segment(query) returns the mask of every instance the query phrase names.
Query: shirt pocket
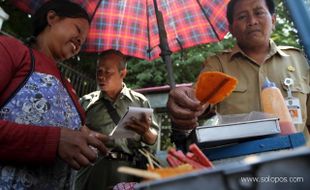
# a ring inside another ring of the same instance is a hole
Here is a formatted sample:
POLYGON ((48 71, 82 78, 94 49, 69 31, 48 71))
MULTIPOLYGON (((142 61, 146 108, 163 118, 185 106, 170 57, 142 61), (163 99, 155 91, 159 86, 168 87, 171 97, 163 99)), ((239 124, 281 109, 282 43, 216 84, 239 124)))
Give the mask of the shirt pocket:
POLYGON ((238 83, 236 87, 233 91, 233 93, 243 93, 247 91, 247 83, 246 82, 242 80, 238 80, 238 83))
POLYGON ((247 90, 248 92, 248 87, 247 82, 243 80, 239 80, 237 85, 236 88, 232 91, 231 95, 228 96, 224 101, 229 108, 238 110, 242 109, 239 107, 244 107, 244 101, 248 99, 248 95, 247 90))
MULTIPOLYGON (((303 124, 297 126, 298 131, 302 131, 304 127, 305 121, 306 123, 307 113, 307 97, 310 92, 309 79, 307 76, 297 75, 296 75, 291 74, 286 76, 289 77, 293 79, 294 83, 290 88, 292 92, 293 97, 298 98, 300 102, 301 109, 302 115, 303 124)), ((285 95, 284 97, 286 98, 287 96, 287 91, 288 89, 284 82, 285 77, 283 77, 283 78, 281 81, 281 89, 285 95)))
POLYGON ((292 93, 300 93, 304 95, 310 93, 310 91, 309 80, 307 76, 289 75, 286 77, 284 77, 282 78, 281 83, 282 90, 284 90, 287 94, 288 88, 284 83, 285 78, 287 78, 287 77, 292 78, 294 82, 292 86, 290 86, 292 93))
POLYGON ((231 94, 227 97, 220 103, 217 106, 217 111, 221 114, 228 114, 243 113, 248 111, 248 105, 244 103, 247 102, 248 98, 248 86, 246 81, 240 80, 239 81, 236 87, 231 94))

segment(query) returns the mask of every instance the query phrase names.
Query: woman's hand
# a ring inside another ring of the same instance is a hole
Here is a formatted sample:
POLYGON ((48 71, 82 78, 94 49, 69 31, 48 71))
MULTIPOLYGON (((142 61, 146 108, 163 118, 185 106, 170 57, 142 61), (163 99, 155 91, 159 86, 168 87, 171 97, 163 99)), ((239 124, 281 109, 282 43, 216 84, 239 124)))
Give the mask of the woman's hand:
POLYGON ((104 143, 108 141, 108 137, 102 134, 92 131, 85 126, 83 126, 80 131, 75 131, 70 129, 64 128, 61 129, 60 140, 59 139, 58 152, 59 156, 73 168, 75 169, 79 169, 92 163, 97 159, 98 155, 98 149, 102 155, 107 155, 107 149, 104 143))

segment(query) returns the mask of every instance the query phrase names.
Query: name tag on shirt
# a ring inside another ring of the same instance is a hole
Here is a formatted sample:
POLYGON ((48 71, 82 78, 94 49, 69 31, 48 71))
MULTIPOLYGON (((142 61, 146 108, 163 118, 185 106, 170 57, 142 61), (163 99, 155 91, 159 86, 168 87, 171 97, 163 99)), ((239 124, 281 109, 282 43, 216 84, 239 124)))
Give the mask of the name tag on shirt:
POLYGON ((293 98, 285 99, 285 102, 287 106, 292 119, 294 124, 302 124, 302 115, 300 102, 298 98, 292 97, 293 98))

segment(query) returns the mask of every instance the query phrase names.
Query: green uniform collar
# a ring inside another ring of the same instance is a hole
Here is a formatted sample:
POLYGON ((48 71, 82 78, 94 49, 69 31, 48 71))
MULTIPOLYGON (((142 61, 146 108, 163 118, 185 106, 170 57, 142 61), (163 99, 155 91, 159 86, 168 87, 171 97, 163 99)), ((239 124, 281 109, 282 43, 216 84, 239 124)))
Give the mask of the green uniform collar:
MULTIPOLYGON (((118 99, 125 97, 129 99, 131 101, 133 101, 132 97, 129 90, 131 89, 127 88, 126 84, 124 83, 122 83, 122 89, 117 98, 118 99)), ((107 96, 105 92, 101 91, 99 97, 99 99, 103 98, 108 100, 112 102, 111 98, 107 96)))

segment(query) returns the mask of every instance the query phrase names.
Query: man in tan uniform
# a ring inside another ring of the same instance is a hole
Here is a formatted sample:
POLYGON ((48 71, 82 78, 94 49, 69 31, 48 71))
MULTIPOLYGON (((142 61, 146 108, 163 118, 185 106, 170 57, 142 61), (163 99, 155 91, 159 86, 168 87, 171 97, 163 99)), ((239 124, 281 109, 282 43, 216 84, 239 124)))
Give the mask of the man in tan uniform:
MULTIPOLYGON (((86 112, 86 123, 89 128, 95 131, 108 135, 115 127, 119 120, 127 111, 129 106, 138 107, 150 108, 150 104, 145 96, 128 88, 123 81, 127 74, 126 63, 126 58, 121 52, 113 50, 109 50, 101 54, 96 74, 97 83, 100 90, 91 93, 82 97, 80 101, 86 112)), ((112 189, 115 184, 122 182, 131 182, 137 180, 133 176, 117 172, 118 166, 125 166, 136 167, 141 161, 137 153, 139 148, 147 146, 151 149, 155 149, 159 129, 156 121, 154 117, 148 119, 146 115, 141 115, 141 120, 133 119, 125 126, 137 133, 130 138, 125 138, 115 139, 107 145, 112 151, 105 157, 101 157, 95 162, 93 166, 83 168, 79 170, 76 177, 75 186, 75 190, 94 190, 99 189, 103 190, 112 189)))
MULTIPOLYGON (((298 125, 297 130, 305 132, 306 137, 309 135, 307 127, 304 126, 310 126, 309 119, 306 125, 307 118, 307 108, 309 109, 309 66, 302 52, 296 48, 290 47, 277 46, 270 38, 272 31, 275 27, 276 17, 274 13, 275 7, 272 0, 233 0, 228 4, 227 13, 227 18, 229 22, 230 31, 237 41, 236 47, 209 58, 205 63, 204 71, 220 71, 238 78, 238 85, 231 95, 222 102, 215 106, 216 110, 219 114, 233 114, 248 113, 252 111, 262 111, 260 96, 261 91, 261 87, 266 77, 273 81, 281 91, 284 97, 287 97, 287 88, 284 84, 284 79, 288 77, 294 80, 294 84, 291 88, 293 96, 300 100, 302 115, 302 124, 298 125)), ((190 131, 198 125, 198 120, 197 116, 201 115, 209 105, 200 106, 200 102, 194 97, 194 92, 192 88, 181 87, 175 89, 170 92, 169 99, 167 104, 170 114, 174 129, 178 131, 183 131, 183 134, 190 131)))

